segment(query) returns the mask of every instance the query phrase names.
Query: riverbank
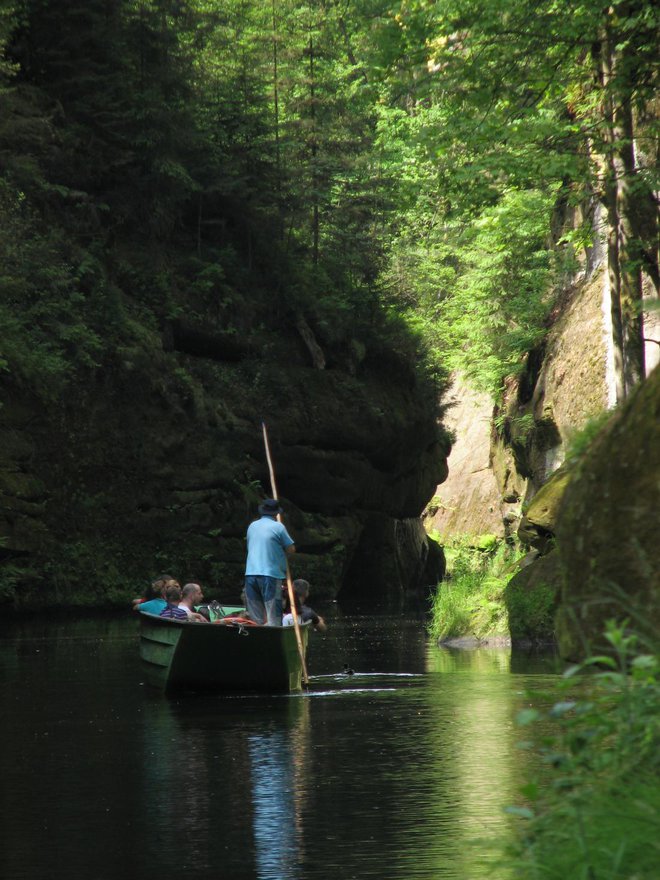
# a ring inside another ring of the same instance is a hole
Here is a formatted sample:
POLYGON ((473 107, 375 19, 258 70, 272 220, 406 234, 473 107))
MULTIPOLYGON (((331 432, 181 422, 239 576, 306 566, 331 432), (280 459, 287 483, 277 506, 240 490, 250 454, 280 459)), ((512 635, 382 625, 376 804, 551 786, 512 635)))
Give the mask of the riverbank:
POLYGON ((549 695, 553 698, 551 708, 542 712, 535 709, 524 710, 517 718, 530 731, 526 747, 540 748, 544 765, 553 769, 550 784, 541 785, 533 775, 521 790, 525 802, 511 807, 509 811, 520 818, 517 843, 509 852, 507 862, 515 866, 516 876, 560 880, 569 877, 596 878, 600 880, 655 880, 660 859, 660 790, 657 783, 660 766, 660 666, 657 645, 654 649, 625 625, 609 624, 605 634, 613 655, 609 657, 593 657, 581 665, 571 667, 549 695), (579 674, 593 671, 595 663, 601 671, 589 675, 579 674), (537 724, 541 726, 541 733, 534 732, 537 724))
MULTIPOLYGON (((519 822, 515 843, 503 853, 503 864, 521 877, 560 880, 570 876, 604 880, 656 880, 660 854, 660 789, 657 784, 660 767, 660 666, 657 642, 633 630, 630 621, 608 623, 603 639, 608 651, 571 667, 543 693, 529 692, 530 706, 541 704, 547 708, 528 708, 518 713, 520 748, 541 757, 542 773, 528 770, 526 783, 520 788, 520 799, 507 809, 519 822)), ((465 649, 525 644, 523 631, 537 644, 554 643, 555 592, 547 588, 525 590, 524 578, 516 577, 524 557, 513 548, 488 536, 450 541, 446 547, 447 574, 434 596, 430 631, 441 646, 465 649)))
POLYGON ((520 571, 524 556, 512 546, 494 536, 486 535, 473 538, 467 537, 451 539, 444 544, 448 572, 433 596, 429 632, 439 643, 451 647, 465 648, 490 646, 551 647, 555 646, 554 617, 556 602, 556 590, 543 584, 529 590, 512 578, 520 571))

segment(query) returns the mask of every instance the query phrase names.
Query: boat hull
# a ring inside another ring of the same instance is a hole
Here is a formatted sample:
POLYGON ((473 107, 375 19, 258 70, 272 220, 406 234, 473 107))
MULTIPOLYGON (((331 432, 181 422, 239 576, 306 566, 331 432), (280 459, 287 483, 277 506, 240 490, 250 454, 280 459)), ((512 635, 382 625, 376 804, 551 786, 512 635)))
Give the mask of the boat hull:
MULTIPOLYGON (((280 627, 191 623, 140 613, 140 652, 142 667, 147 683, 162 690, 183 689, 255 692, 288 692, 300 690, 302 685, 302 666, 293 627, 280 627)), ((307 648, 309 623, 300 627, 304 653, 307 648)))

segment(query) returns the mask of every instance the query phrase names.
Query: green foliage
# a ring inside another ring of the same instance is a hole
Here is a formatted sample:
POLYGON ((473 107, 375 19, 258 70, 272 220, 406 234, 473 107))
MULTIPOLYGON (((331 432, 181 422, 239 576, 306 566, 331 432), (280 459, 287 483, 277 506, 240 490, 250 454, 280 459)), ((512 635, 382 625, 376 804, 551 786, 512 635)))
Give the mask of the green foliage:
MULTIPOLYGON (((632 128, 631 104, 657 135, 659 115, 651 106, 659 72, 652 56, 660 19, 650 3, 620 1, 605 8, 583 1, 565 7, 553 0, 513 3, 484 0, 449 0, 435 4, 412 1, 398 4, 375 27, 383 106, 378 119, 378 139, 397 204, 386 279, 394 297, 426 317, 430 340, 452 368, 463 369, 476 385, 496 396, 504 378, 519 371, 523 352, 540 341, 551 304, 551 249, 557 246, 557 265, 564 273, 575 264, 575 249, 585 249, 591 230, 560 230, 560 211, 550 223, 551 209, 584 202, 594 193, 605 196, 603 166, 619 161, 618 180, 629 140, 620 137, 618 114, 627 108, 632 128)), ((657 214, 650 202, 658 162, 650 159, 627 169, 624 189, 636 192, 628 220, 638 235, 622 268, 638 265, 657 237, 657 214)))
MULTIPOLYGON (((522 791, 528 805, 512 807, 511 812, 527 821, 510 860, 522 877, 555 878, 578 877, 616 880, 623 877, 654 880, 660 855, 660 791, 656 783, 660 766, 660 669, 657 647, 646 644, 626 625, 610 622, 605 635, 612 652, 607 656, 592 657, 578 667, 568 669, 554 694, 549 695, 553 704, 544 717, 544 728, 553 727, 554 733, 541 741, 547 772, 551 773, 550 786, 531 779, 522 791)), ((528 711, 519 718, 519 723, 532 726, 542 713, 528 711)))
POLYGON ((603 410, 601 413, 589 419, 579 431, 575 431, 569 438, 566 453, 566 460, 569 462, 578 462, 584 455, 593 441, 603 428, 613 416, 613 410, 603 410))
POLYGON ((519 588, 515 589, 509 584, 506 589, 504 596, 507 607, 510 634, 513 639, 528 639, 534 642, 543 641, 551 641, 554 635, 555 625, 554 621, 557 602, 557 588, 550 585, 535 584, 534 589, 519 588))
POLYGON ((551 587, 536 586, 533 590, 522 588, 513 589, 510 584, 512 576, 516 572, 519 555, 515 549, 492 534, 471 538, 454 539, 443 544, 448 567, 445 580, 439 584, 433 598, 430 632, 436 640, 464 636, 483 638, 490 636, 500 636, 537 641, 553 638, 556 590, 551 587))
POLYGON ((475 539, 456 539, 444 545, 447 564, 447 573, 444 581, 439 584, 433 598, 431 621, 429 627, 430 633, 436 640, 468 635, 480 638, 495 635, 508 635, 507 614, 503 596, 514 559, 511 548, 491 536, 483 536, 475 539))
POLYGON ((507 191, 496 206, 485 211, 474 225, 474 236, 462 254, 465 268, 442 308, 451 365, 495 396, 501 385, 502 377, 514 375, 523 367, 523 355, 538 343, 544 332, 544 321, 549 310, 550 257, 547 246, 547 234, 552 206, 551 196, 535 191, 507 191))
POLYGON ((393 296, 407 305, 416 322, 426 321, 425 331, 439 360, 451 369, 459 369, 481 389, 497 396, 505 377, 519 372, 524 353, 542 338, 551 302, 552 267, 550 221, 566 171, 560 162, 551 174, 552 160, 533 146, 534 138, 553 125, 547 113, 526 111, 526 124, 520 131, 510 118, 516 113, 515 100, 491 94, 495 85, 487 80, 501 47, 481 34, 493 24, 475 3, 468 13, 463 8, 460 23, 453 19, 451 2, 442 14, 411 10, 413 20, 419 14, 427 33, 427 68, 442 70, 442 90, 423 74, 419 85, 407 84, 414 112, 395 106, 380 113, 378 144, 388 158, 388 169, 395 179, 399 208, 386 279, 393 296), (479 66, 469 64, 471 40, 479 57, 479 66), (480 87, 471 92, 466 86, 476 78, 480 87), (465 18, 470 19, 471 30, 465 30, 465 18), (457 34, 466 45, 456 46, 457 34))
POLYGON ((4 80, 10 78, 15 71, 15 65, 6 57, 6 48, 10 38, 18 22, 18 9, 19 5, 18 0, 5 0, 0 9, 0 88, 4 80))
MULTIPOLYGON (((0 564, 0 606, 13 601, 16 595, 18 586, 25 573, 24 568, 18 563, 5 559, 0 564)), ((6 552, 7 540, 4 536, 0 536, 0 549, 6 552)))
MULTIPOLYGON (((238 290, 254 287, 254 270, 270 279, 269 297, 282 314, 301 312, 326 348, 342 347, 350 337, 385 334, 403 350, 413 340, 413 359, 425 358, 433 375, 460 368, 480 387, 496 394, 504 377, 518 372, 524 351, 538 343, 551 302, 550 216, 557 201, 574 202, 594 183, 588 147, 601 133, 602 96, 593 88, 593 65, 583 47, 596 44, 603 13, 582 2, 562 11, 553 0, 515 4, 451 0, 438 4, 361 0, 349 6, 312 0, 224 0, 153 0, 62 4, 45 2, 7 5, 0 18, 0 47, 7 47, 0 73, 12 86, 1 95, 8 123, 0 123, 0 152, 9 182, 71 233, 99 242, 137 239, 151 255, 174 237, 198 255, 195 273, 159 255, 148 283, 127 291, 159 314, 165 298, 170 318, 185 308, 171 289, 185 289, 222 319, 246 308, 238 290), (400 321, 382 323, 382 302, 400 321)), ((640 111, 651 93, 650 40, 654 18, 645 5, 614 4, 614 23, 622 51, 637 41, 636 82, 640 111)), ((587 229, 560 237, 566 256, 586 243, 587 229)))
POLYGON ((59 229, 43 230, 30 210, 22 193, 13 193, 7 180, 0 179, 0 352, 5 370, 44 399, 54 399, 62 390, 74 368, 90 369, 95 367, 103 348, 101 339, 88 319, 98 306, 96 299, 102 279, 98 278, 98 268, 87 254, 77 255, 74 247, 59 229))

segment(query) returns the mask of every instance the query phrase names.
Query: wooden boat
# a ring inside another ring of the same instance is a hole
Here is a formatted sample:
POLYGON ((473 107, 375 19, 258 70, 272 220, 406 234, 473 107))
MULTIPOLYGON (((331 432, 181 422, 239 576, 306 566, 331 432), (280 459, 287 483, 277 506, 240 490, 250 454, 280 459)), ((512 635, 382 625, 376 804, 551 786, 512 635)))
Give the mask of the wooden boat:
MULTIPOLYGON (((300 690, 302 685, 302 665, 293 627, 256 626, 239 623, 214 624, 190 623, 140 612, 140 653, 143 670, 148 683, 163 690, 185 688, 223 691, 288 692, 300 690)), ((306 654, 310 623, 300 627, 303 649, 306 654)), ((224 609, 230 613, 240 609, 224 609)))

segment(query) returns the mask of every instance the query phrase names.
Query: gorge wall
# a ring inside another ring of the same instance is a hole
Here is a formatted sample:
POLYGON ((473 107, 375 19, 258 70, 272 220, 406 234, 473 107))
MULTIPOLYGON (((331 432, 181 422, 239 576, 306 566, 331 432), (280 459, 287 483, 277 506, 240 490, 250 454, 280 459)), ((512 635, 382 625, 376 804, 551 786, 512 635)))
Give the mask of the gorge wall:
POLYGON ((286 510, 285 520, 300 549, 292 562, 292 576, 309 578, 316 598, 369 595, 375 600, 398 602, 443 575, 442 553, 426 539, 419 515, 445 474, 449 440, 436 421, 436 396, 415 374, 414 365, 376 339, 363 341, 356 359, 325 348, 323 370, 317 358, 323 347, 307 323, 304 339, 294 323, 271 316, 258 323, 258 331, 245 330, 239 349, 235 333, 224 337, 211 320, 182 326, 164 322, 159 331, 125 321, 126 335, 97 368, 78 371, 59 398, 47 404, 10 376, 2 377, 0 504, 2 599, 14 607, 124 603, 163 569, 183 579, 200 578, 209 596, 238 601, 245 554, 244 533, 262 498, 271 494, 261 428, 262 419, 267 422, 280 497, 286 510))
POLYGON ((456 438, 449 461, 449 477, 438 489, 434 503, 439 506, 426 521, 443 536, 492 533, 501 536, 517 532, 525 508, 553 472, 561 465, 572 438, 585 424, 608 407, 605 281, 602 267, 568 290, 554 315, 554 322, 542 347, 528 354, 524 370, 519 379, 507 385, 502 405, 495 410, 491 398, 466 389, 460 379, 456 379, 452 391, 456 401, 446 419, 456 438))
MULTIPOLYGON (((453 405, 446 420, 457 438, 449 460, 449 476, 427 509, 426 521, 444 537, 491 534, 518 539, 529 551, 504 591, 512 642, 546 641, 554 637, 564 658, 578 661, 591 653, 611 650, 603 635, 608 619, 625 620, 650 645, 657 641, 659 565, 655 528, 658 505, 658 408, 660 378, 657 311, 650 309, 645 319, 647 377, 621 408, 614 411, 609 291, 607 274, 598 255, 558 303, 543 347, 528 353, 521 377, 508 385, 499 409, 455 380, 451 390, 453 405), (529 609, 547 607, 554 606, 542 629, 535 630, 529 609), (519 607, 525 607, 527 618, 516 613, 519 607)), ((655 296, 649 283, 648 298, 655 296)))
MULTIPOLYGON (((582 253, 576 273, 564 281, 563 291, 548 318, 548 333, 540 347, 528 353, 519 378, 507 382, 501 405, 496 408, 488 395, 475 392, 459 375, 454 377, 446 398, 449 405, 445 420, 454 437, 446 481, 438 489, 424 516, 428 528, 444 536, 494 534, 501 537, 517 534, 519 527, 527 527, 525 514, 532 500, 564 461, 571 444, 592 420, 597 419, 615 406, 614 357, 612 349, 612 325, 603 210, 598 203, 587 212, 594 225, 593 244, 582 253)), ((655 306, 655 291, 650 278, 644 274, 644 298, 651 305, 644 315, 645 358, 647 375, 660 363, 660 314, 655 306)), ((558 228, 575 228, 585 218, 584 210, 558 218, 558 228)))

